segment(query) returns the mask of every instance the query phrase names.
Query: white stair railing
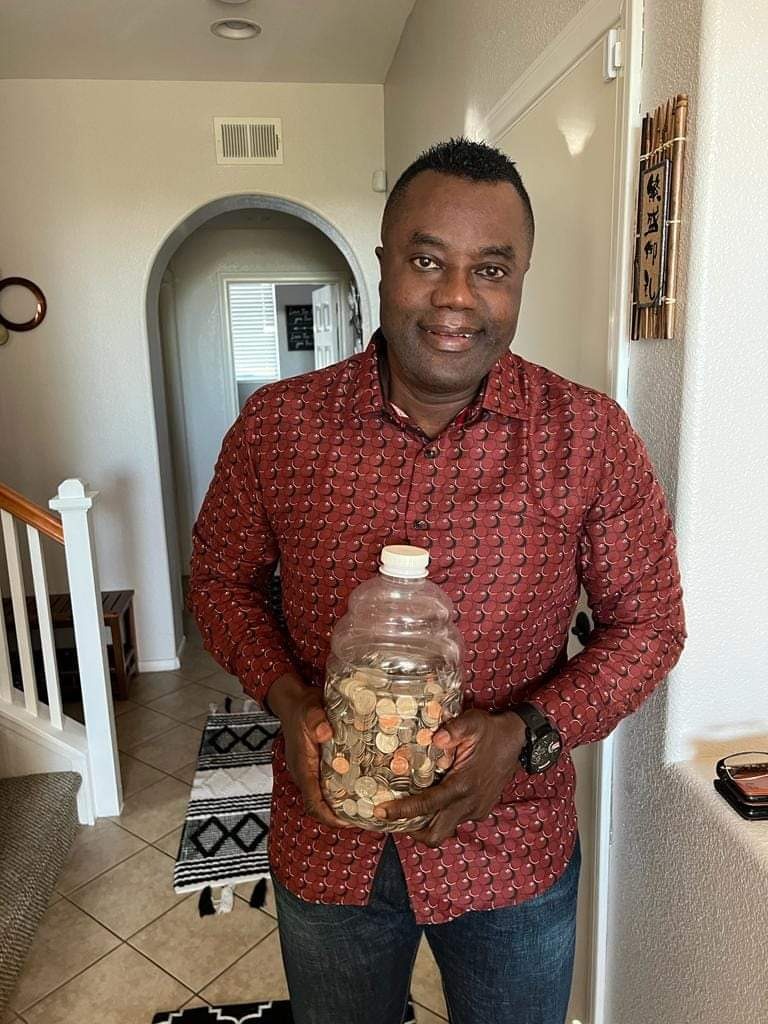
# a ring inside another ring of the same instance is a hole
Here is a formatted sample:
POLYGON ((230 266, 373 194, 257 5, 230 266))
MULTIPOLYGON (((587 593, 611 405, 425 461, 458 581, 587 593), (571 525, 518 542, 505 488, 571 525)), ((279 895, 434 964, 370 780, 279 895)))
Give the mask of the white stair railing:
MULTIPOLYGON (((64 481, 49 505, 61 515, 54 516, 24 499, 21 495, 0 484, 0 515, 22 692, 13 685, 10 654, 4 614, 0 602, 0 714, 16 731, 15 738, 31 731, 44 744, 66 759, 68 753, 83 766, 85 796, 81 795, 81 812, 86 820, 119 814, 123 804, 109 669, 101 597, 90 515, 96 493, 76 478, 64 481), (40 538, 41 533, 64 546, 84 716, 84 727, 63 713, 45 561, 40 538), (39 700, 28 611, 24 571, 16 523, 26 524, 30 566, 48 703, 39 700)), ((16 742, 18 764, 35 771, 34 748, 16 742)), ((49 770, 52 762, 43 760, 38 770, 49 770)))
POLYGON ((122 793, 109 668, 104 630, 102 604, 94 542, 89 513, 98 494, 78 479, 67 479, 59 485, 57 497, 49 501, 49 506, 60 513, 64 532, 64 544, 71 599, 91 775, 91 781, 96 817, 119 815, 122 805, 122 793))

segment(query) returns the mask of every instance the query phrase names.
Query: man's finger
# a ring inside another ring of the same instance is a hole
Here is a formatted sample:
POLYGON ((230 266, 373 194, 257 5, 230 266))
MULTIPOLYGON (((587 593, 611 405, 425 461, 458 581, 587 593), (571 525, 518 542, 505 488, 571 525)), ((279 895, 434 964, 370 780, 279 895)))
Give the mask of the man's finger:
POLYGON ((458 826, 469 817, 453 807, 437 813, 425 828, 408 833, 412 838, 433 848, 441 845, 446 839, 456 835, 458 826))
POLYGON ((454 780, 448 778, 424 792, 393 801, 387 801, 377 806, 374 810, 374 815, 380 820, 396 820, 426 816, 432 816, 438 811, 448 806, 464 795, 464 786, 454 780))
POLYGON ((469 711, 445 722, 441 726, 432 737, 432 743, 444 750, 452 750, 463 740, 473 736, 477 728, 476 713, 469 711))
POLYGON ((331 739, 333 735, 333 730, 323 708, 320 705, 309 709, 306 715, 306 725, 308 730, 316 742, 323 743, 331 739))
POLYGON ((310 775, 306 774, 299 779, 299 787, 301 791, 306 812, 329 827, 337 828, 341 827, 346 828, 351 827, 349 823, 337 817, 325 800, 318 781, 310 775))
POLYGON ((336 816, 324 798, 319 781, 319 757, 316 747, 308 747, 298 759, 295 764, 294 779, 301 792, 305 808, 308 813, 330 827, 352 827, 349 822, 344 821, 336 816))

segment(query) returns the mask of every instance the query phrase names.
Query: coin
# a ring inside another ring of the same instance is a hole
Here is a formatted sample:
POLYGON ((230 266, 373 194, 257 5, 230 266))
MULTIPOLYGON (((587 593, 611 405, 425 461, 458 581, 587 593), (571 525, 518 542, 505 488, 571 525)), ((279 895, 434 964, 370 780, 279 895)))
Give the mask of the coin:
POLYGON ((343 775, 349 772, 350 768, 350 763, 345 757, 338 755, 331 761, 333 769, 339 774, 343 775))
POLYGON ((422 746, 427 746, 431 743, 432 737, 434 734, 434 730, 426 727, 419 730, 416 734, 416 743, 422 746))
POLYGON ((345 799, 342 804, 342 809, 345 815, 352 818, 357 817, 357 801, 351 798, 345 799))
POLYGON ((354 693, 352 700, 354 708, 358 715, 364 716, 373 711, 376 706, 376 698, 374 693, 367 689, 361 689, 354 693))
POLYGON ((359 797, 371 800, 377 791, 377 784, 375 780, 369 776, 361 775, 356 781, 354 785, 354 791, 359 797))
POLYGON ((372 801, 367 799, 359 799, 356 803, 357 814, 364 819, 369 819, 373 817, 374 813, 374 805, 372 801))
POLYGON ((391 716, 396 714, 396 703, 390 698, 380 698, 376 704, 376 710, 377 714, 380 718, 383 716, 391 716))
POLYGON ((441 703, 436 700, 431 700, 424 706, 423 713, 423 717, 429 716, 430 719, 440 721, 443 709, 441 703))
POLYGON ((418 704, 414 697, 409 695, 402 695, 397 698, 395 702, 397 713, 404 718, 411 718, 415 717, 418 711, 418 704))
POLYGON ((399 715, 394 714, 392 715, 384 715, 379 718, 379 726, 380 730, 388 734, 394 734, 398 729, 402 721, 399 715))
POLYGON ((388 735, 382 732, 378 732, 376 736, 375 743, 379 750, 386 754, 392 754, 398 748, 398 741, 396 736, 388 735))

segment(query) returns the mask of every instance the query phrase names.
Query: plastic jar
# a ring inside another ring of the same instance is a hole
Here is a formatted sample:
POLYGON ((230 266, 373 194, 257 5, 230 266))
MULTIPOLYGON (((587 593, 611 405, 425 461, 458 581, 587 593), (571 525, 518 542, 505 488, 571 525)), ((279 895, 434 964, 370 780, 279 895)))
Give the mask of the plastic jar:
POLYGON ((442 723, 461 712, 463 643, 453 621, 453 602, 428 578, 429 551, 411 546, 390 546, 383 548, 379 575, 358 586, 351 595, 347 612, 337 624, 331 638, 331 652, 327 662, 324 695, 326 711, 335 735, 322 748, 321 783, 325 798, 338 817, 363 828, 380 831, 403 831, 422 827, 426 820, 381 821, 374 817, 375 805, 429 788, 442 774, 436 763, 443 753, 432 744, 432 737, 442 723))

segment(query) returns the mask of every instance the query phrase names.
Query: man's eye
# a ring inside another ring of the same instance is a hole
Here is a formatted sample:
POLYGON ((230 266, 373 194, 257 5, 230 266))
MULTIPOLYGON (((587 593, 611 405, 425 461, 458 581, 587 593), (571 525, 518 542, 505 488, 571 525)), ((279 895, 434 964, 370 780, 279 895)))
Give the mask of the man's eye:
POLYGON ((480 273, 492 280, 500 279, 506 276, 506 270, 500 266, 491 265, 480 269, 480 273))
POLYGON ((431 257, 421 255, 413 258, 412 263, 419 269, 431 269, 437 266, 436 261, 431 257))

